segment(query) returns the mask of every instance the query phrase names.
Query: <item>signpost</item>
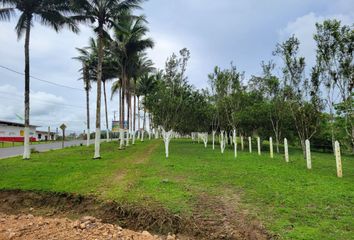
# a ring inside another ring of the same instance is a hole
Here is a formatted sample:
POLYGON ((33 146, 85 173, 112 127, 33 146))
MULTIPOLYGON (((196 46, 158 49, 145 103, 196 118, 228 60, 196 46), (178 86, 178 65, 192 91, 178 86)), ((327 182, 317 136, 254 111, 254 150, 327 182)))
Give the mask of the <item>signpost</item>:
POLYGON ((60 127, 60 128, 62 131, 62 136, 63 134, 62 141, 62 148, 64 148, 65 134, 65 129, 68 127, 64 124, 63 123, 60 127))

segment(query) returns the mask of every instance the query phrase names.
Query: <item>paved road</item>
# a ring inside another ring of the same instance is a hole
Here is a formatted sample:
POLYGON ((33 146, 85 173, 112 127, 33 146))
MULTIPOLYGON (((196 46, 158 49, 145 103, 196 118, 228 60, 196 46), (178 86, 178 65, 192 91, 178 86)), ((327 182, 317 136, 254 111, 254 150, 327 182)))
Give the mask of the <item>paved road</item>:
MULTIPOLYGON (((0 148, 0 159, 16 156, 22 155, 23 153, 23 145, 18 147, 0 148)), ((52 143, 44 144, 39 144, 31 145, 30 148, 34 148, 38 151, 40 152, 44 152, 49 150, 60 149, 62 148, 62 143, 60 142, 56 142, 52 143)), ((64 146, 67 147, 74 146, 78 146, 81 144, 85 145, 86 144, 86 140, 75 140, 73 141, 69 141, 65 142, 64 146)), ((93 144, 95 140, 91 140, 90 143, 93 144)))

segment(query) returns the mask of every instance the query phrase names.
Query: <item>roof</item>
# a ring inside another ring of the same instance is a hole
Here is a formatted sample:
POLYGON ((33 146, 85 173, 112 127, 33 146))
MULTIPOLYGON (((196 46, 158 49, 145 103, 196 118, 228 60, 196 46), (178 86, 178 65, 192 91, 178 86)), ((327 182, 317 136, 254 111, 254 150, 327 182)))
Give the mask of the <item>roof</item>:
MULTIPOLYGON (((36 133, 39 134, 37 133, 42 134, 48 134, 48 131, 38 131, 37 129, 36 133)), ((50 132, 50 134, 58 134, 55 132, 50 132)))
MULTIPOLYGON (((22 123, 11 122, 9 121, 0 120, 0 125, 11 126, 24 127, 24 124, 22 123)), ((35 125, 34 125, 30 125, 30 127, 40 127, 35 125)))

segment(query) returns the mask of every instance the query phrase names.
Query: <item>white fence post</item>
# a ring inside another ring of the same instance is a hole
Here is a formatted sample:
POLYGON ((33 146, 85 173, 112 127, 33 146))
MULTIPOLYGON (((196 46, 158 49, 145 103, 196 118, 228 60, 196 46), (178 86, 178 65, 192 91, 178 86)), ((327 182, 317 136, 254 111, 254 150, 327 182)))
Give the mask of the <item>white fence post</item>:
POLYGON ((286 162, 289 162, 289 158, 288 147, 288 142, 286 138, 284 138, 284 145, 285 159, 286 162))
POLYGON ((248 138, 249 142, 249 152, 252 153, 252 142, 251 137, 248 138))
POLYGON ((234 129, 233 132, 233 136, 234 150, 234 157, 237 158, 237 140, 236 133, 236 129, 234 129))
POLYGON ((312 169, 311 156, 310 145, 310 141, 308 139, 305 141, 306 151, 306 155, 307 167, 308 169, 312 169))
POLYGON ((340 179, 343 176, 342 171, 341 154, 340 149, 340 145, 338 141, 336 141, 335 144, 335 149, 336 163, 337 171, 337 175, 340 179))
POLYGON ((270 157, 273 158, 274 157, 273 152, 273 142, 272 137, 269 138, 270 150, 270 157))
POLYGON ((243 152, 244 148, 244 143, 242 134, 240 138, 241 142, 241 149, 243 152))
POLYGON ((258 155, 261 155, 261 150, 260 137, 257 137, 257 141, 258 151, 258 155))

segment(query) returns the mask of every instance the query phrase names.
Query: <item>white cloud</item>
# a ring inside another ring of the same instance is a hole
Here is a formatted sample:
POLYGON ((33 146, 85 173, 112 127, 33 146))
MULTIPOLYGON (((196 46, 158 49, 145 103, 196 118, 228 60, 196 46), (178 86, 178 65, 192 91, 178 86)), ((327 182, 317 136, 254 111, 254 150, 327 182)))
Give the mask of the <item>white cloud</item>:
POLYGON ((312 12, 300 17, 293 21, 288 23, 287 26, 279 31, 279 35, 280 41, 284 41, 292 35, 295 35, 300 41, 300 49, 299 54, 305 57, 308 66, 314 66, 316 59, 316 44, 313 38, 316 31, 316 26, 314 25, 318 22, 322 22, 327 19, 334 19, 341 20, 342 24, 349 25, 353 23, 354 19, 352 15, 334 14, 335 15, 319 16, 312 12))

